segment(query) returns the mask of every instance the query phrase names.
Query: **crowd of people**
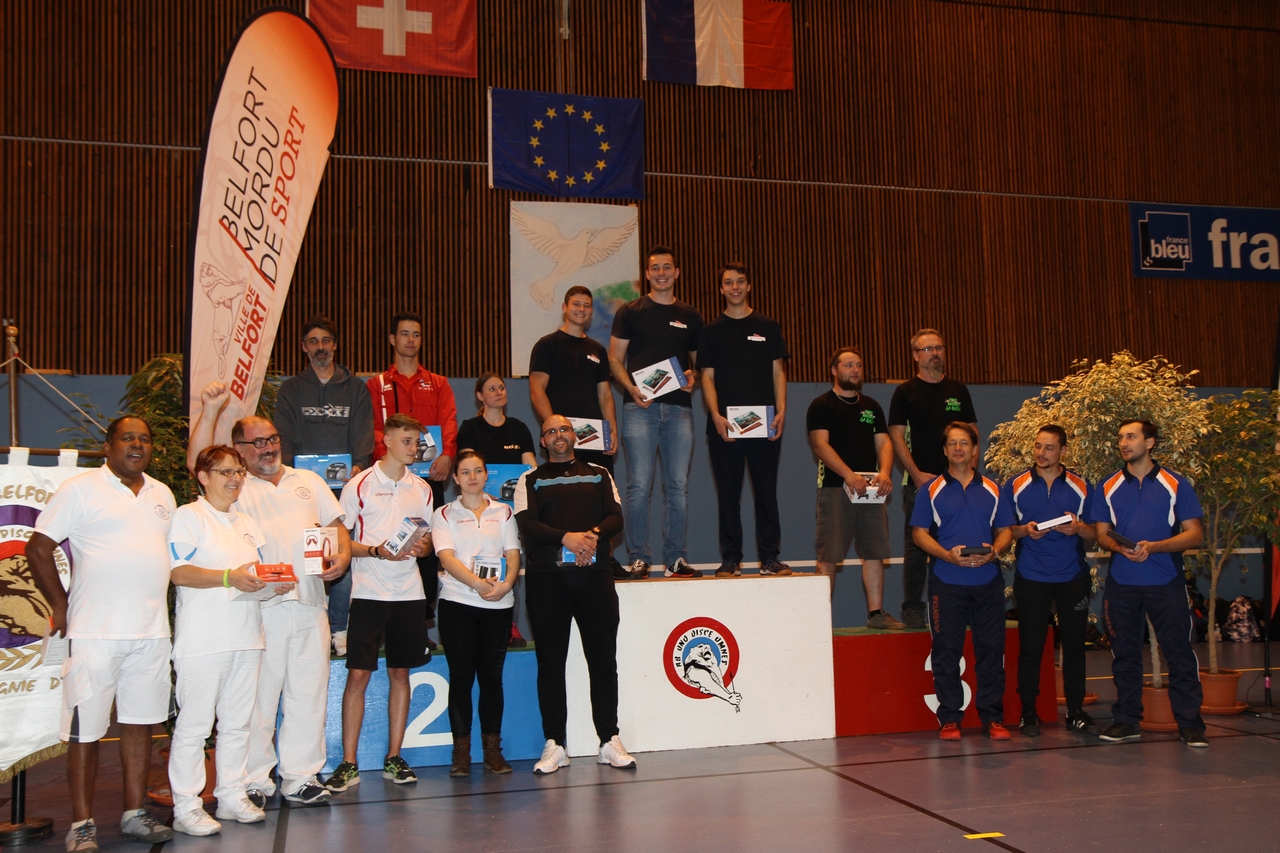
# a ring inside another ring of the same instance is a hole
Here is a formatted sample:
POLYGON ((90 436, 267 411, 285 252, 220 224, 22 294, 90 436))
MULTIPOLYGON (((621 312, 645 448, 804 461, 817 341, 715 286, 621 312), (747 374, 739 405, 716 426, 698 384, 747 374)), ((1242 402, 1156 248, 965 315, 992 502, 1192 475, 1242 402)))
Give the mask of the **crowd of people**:
MULTIPOLYGON (((178 508, 169 489, 145 473, 152 452, 149 426, 125 415, 106 430, 106 465, 67 481, 41 516, 26 552, 36 581, 53 608, 53 628, 72 640, 64 673, 62 727, 75 822, 67 838, 68 851, 98 850, 91 806, 99 743, 116 708, 123 769, 122 835, 153 844, 173 835, 142 807, 153 725, 169 718, 171 691, 178 705, 169 761, 175 830, 195 836, 217 833, 222 821, 261 822, 268 797, 315 806, 359 783, 358 751, 368 683, 383 660, 389 676, 388 743, 381 775, 395 784, 413 783, 417 775, 400 754, 410 703, 410 671, 430 660, 435 619, 450 672, 451 777, 471 773, 472 684, 477 683, 483 763, 494 774, 512 772, 501 751, 502 673, 508 646, 522 642, 514 621, 518 577, 536 644, 538 701, 546 744, 533 772, 546 775, 568 765, 565 666, 573 622, 583 637, 599 763, 625 769, 637 766, 618 735, 617 581, 700 577, 687 552, 688 480, 693 452, 693 392, 700 387, 708 413, 706 438, 718 500, 719 578, 741 576, 744 551, 740 501, 745 471, 752 477, 758 574, 785 577, 777 496, 780 443, 787 419, 787 347, 780 323, 752 309, 748 267, 730 262, 718 274, 725 310, 710 323, 674 294, 680 271, 673 250, 657 245, 646 255, 646 294, 616 310, 608 349, 590 338, 593 294, 581 286, 567 290, 561 327, 538 341, 530 357, 529 391, 545 461, 540 465, 529 426, 507 415, 504 378, 488 372, 475 383, 476 416, 460 423, 448 379, 422 366, 423 322, 415 313, 398 313, 387 328, 394 363, 363 384, 335 360, 339 336, 323 316, 306 322, 301 341, 309 365, 280 387, 274 418, 248 417, 234 423, 229 446, 214 443, 214 427, 229 390, 216 382, 201 391, 202 412, 191 425, 188 461, 201 496, 178 508), (342 705, 342 762, 323 780, 330 651, 347 660, 342 705), (349 475, 337 494, 320 474, 295 464, 301 456, 349 455, 349 475), (330 527, 335 544, 317 575, 305 572, 304 530, 330 527), (203 809, 203 743, 217 727, 216 816, 203 809), (486 491, 490 465, 525 465, 508 505, 486 491), (662 470, 661 552, 651 548, 648 524, 653 478, 662 470), (76 566, 67 594, 58 579, 53 548, 68 542, 76 566), (426 465, 419 444, 430 427, 439 427, 439 447, 426 465), (263 580, 260 566, 292 566, 293 580, 263 580), (626 483, 614 484, 614 460, 620 446, 626 454, 626 483), (167 600, 170 583, 178 592, 171 644, 167 600), (595 433, 599 448, 577 449, 578 436, 595 433), (612 557, 616 538, 623 537, 625 565, 612 557), (405 519, 430 520, 405 538, 405 519), (458 497, 443 500, 450 478, 458 497)), ((857 346, 839 346, 830 357, 831 389, 809 403, 805 427, 817 463, 816 570, 830 578, 856 545, 872 630, 930 629, 940 738, 962 738, 961 653, 969 630, 977 653, 977 708, 987 737, 1007 741, 1003 704, 1006 600, 998 558, 1015 548, 1022 735, 1037 737, 1040 654, 1055 610, 1062 640, 1068 728, 1112 743, 1140 738, 1143 627, 1149 616, 1170 666, 1172 710, 1188 746, 1206 746, 1180 553, 1201 543, 1200 509, 1191 483, 1153 460, 1159 432, 1139 415, 1119 428, 1117 473, 1095 487, 1060 463, 1071 436, 1049 423, 1036 435, 1031 468, 1001 485, 980 474, 977 419, 967 387, 946 374, 946 343, 937 329, 921 329, 909 340, 917 375, 896 388, 888 412, 863 392, 864 360, 857 346), (1103 605, 1118 695, 1110 728, 1103 730, 1083 711, 1085 630, 1091 589, 1084 545, 1095 541, 1113 554, 1103 605), (906 523, 901 620, 884 607, 884 573, 890 550, 887 510, 895 463, 905 472, 901 497, 906 523)))

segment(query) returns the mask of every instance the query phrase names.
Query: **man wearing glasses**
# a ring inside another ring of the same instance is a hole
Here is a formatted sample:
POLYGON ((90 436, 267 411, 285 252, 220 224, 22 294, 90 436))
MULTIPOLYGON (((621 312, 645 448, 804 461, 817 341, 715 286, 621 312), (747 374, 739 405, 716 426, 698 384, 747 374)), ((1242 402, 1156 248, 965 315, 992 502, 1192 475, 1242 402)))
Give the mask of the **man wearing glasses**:
POLYGON ((541 759, 534 765, 535 774, 549 774, 570 763, 566 750, 567 702, 565 671, 572 621, 578 624, 589 675, 593 721, 600 741, 597 763, 631 769, 637 765, 620 741, 617 721, 618 685, 616 654, 619 607, 610 565, 610 540, 623 530, 623 516, 607 469, 574 458, 575 435, 568 417, 553 415, 544 422, 540 440, 550 461, 521 476, 515 499, 516 517, 527 556, 526 605, 536 640, 539 704, 546 743, 541 759))
POLYGON ((937 330, 925 327, 912 336, 910 344, 913 358, 917 366, 917 375, 896 388, 891 400, 888 427, 896 458, 907 475, 903 490, 903 510, 905 515, 902 622, 908 628, 925 628, 925 607, 923 599, 928 568, 927 555, 915 544, 910 524, 918 490, 947 470, 943 433, 947 424, 956 421, 965 422, 977 430, 977 420, 968 389, 964 384, 945 376, 945 342, 937 330))
MULTIPOLYGON (((261 604, 265 641, 250 732, 247 797, 260 809, 277 790, 270 773, 278 766, 281 796, 295 804, 312 805, 326 802, 332 794, 316 781, 326 759, 324 734, 329 673, 329 631, 324 584, 342 577, 350 562, 350 539, 339 503, 322 478, 312 471, 292 468, 281 461, 281 438, 275 425, 265 418, 249 417, 237 421, 232 428, 231 441, 244 460, 248 473, 236 507, 258 523, 267 541, 261 551, 267 563, 291 563, 298 580, 292 592, 272 597, 261 604), (308 575, 305 570, 303 530, 316 527, 331 527, 339 543, 321 575, 308 575)), ((213 441, 213 429, 228 398, 228 386, 213 382, 202 391, 203 414, 191 430, 189 461, 213 441)))
MULTIPOLYGON (((349 454, 352 460, 351 477, 371 465, 374 449, 373 412, 369 394, 363 383, 348 369, 336 363, 337 336, 334 322, 325 316, 310 318, 303 326, 302 347, 309 361, 308 368, 281 383, 274 416, 281 438, 281 459, 285 464, 294 465, 296 455, 322 455, 349 454)), ((351 596, 350 575, 344 575, 329 589, 329 615, 332 647, 338 656, 346 655, 349 605, 351 596)))

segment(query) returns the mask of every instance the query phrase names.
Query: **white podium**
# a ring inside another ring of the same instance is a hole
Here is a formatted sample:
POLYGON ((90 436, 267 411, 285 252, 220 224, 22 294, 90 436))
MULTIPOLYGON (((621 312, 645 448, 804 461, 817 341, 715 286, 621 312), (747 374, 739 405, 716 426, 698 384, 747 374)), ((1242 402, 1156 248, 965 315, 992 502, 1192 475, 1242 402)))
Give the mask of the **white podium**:
MULTIPOLYGON (((804 574, 787 577, 748 576, 718 579, 633 581, 617 583, 621 620, 618 637, 619 723, 622 742, 633 752, 828 738, 835 737, 832 635, 828 580, 824 576, 804 574)), ((568 752, 574 756, 595 755, 599 742, 591 718, 587 669, 575 624, 566 668, 568 691, 568 752)))

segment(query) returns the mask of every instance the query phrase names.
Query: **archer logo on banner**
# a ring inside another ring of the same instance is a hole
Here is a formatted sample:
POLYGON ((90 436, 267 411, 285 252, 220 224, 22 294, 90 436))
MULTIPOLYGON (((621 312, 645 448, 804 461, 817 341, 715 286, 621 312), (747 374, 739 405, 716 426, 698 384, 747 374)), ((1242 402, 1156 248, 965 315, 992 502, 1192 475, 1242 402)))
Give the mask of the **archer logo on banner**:
POLYGON ((1280 282, 1280 210, 1271 209, 1130 203, 1133 276, 1138 277, 1166 277, 1280 282))
POLYGON ((477 74, 477 29, 475 0, 308 0, 307 15, 323 32, 339 66, 354 69, 475 78, 477 74))

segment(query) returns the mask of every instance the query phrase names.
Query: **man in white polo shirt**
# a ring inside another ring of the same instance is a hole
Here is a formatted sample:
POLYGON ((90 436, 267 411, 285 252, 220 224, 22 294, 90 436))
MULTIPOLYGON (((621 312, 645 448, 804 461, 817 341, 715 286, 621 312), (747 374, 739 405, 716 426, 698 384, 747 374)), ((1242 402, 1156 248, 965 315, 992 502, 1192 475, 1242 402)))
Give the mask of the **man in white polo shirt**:
POLYGON ((168 487, 144 473, 153 455, 149 425, 137 417, 124 416, 109 424, 105 441, 106 465, 70 479, 58 489, 40 516, 25 551, 35 582, 53 609, 52 628, 72 641, 62 672, 63 702, 61 736, 68 744, 67 776, 71 792, 73 820, 65 845, 73 853, 98 850, 92 807, 101 738, 106 735, 114 703, 119 726, 124 808, 120 826, 121 836, 152 844, 172 839, 174 832, 154 819, 143 807, 153 724, 165 722, 170 710, 170 630, 167 605, 169 559, 166 541, 176 501, 168 487), (63 590, 54 559, 54 548, 69 543, 72 571, 69 594, 63 590))
POLYGON ((433 511, 431 486, 408 470, 408 465, 416 460, 422 425, 408 414, 389 415, 384 426, 385 457, 347 482, 342 492, 341 506, 352 533, 352 596, 348 630, 347 681, 343 698, 343 760, 324 785, 335 793, 359 783, 357 756, 367 685, 378 664, 379 640, 385 635, 386 663, 390 685, 388 701, 389 743, 382 776, 398 785, 416 782, 418 777, 399 754, 407 722, 410 699, 409 671, 428 662, 424 585, 415 560, 431 551, 430 535, 423 536, 416 545, 393 556, 385 545, 408 517, 430 521, 433 511))
MULTIPOLYGON (((265 644, 250 735, 247 797, 260 809, 275 791, 270 772, 278 766, 282 796, 295 804, 324 804, 332 795, 316 778, 326 761, 325 730, 329 672, 329 629, 325 583, 341 577, 350 564, 350 539, 337 498, 316 473, 283 465, 279 433, 271 421, 257 416, 238 420, 232 428, 231 441, 244 459, 248 474, 236 506, 260 525, 266 539, 262 552, 267 563, 292 563, 298 582, 293 591, 270 598, 261 605, 265 644), (312 527, 333 527, 340 543, 322 575, 305 574, 303 530, 312 527)), ((229 397, 229 387, 222 383, 212 383, 202 391, 203 413, 191 430, 189 460, 212 443, 214 426, 229 397)))

